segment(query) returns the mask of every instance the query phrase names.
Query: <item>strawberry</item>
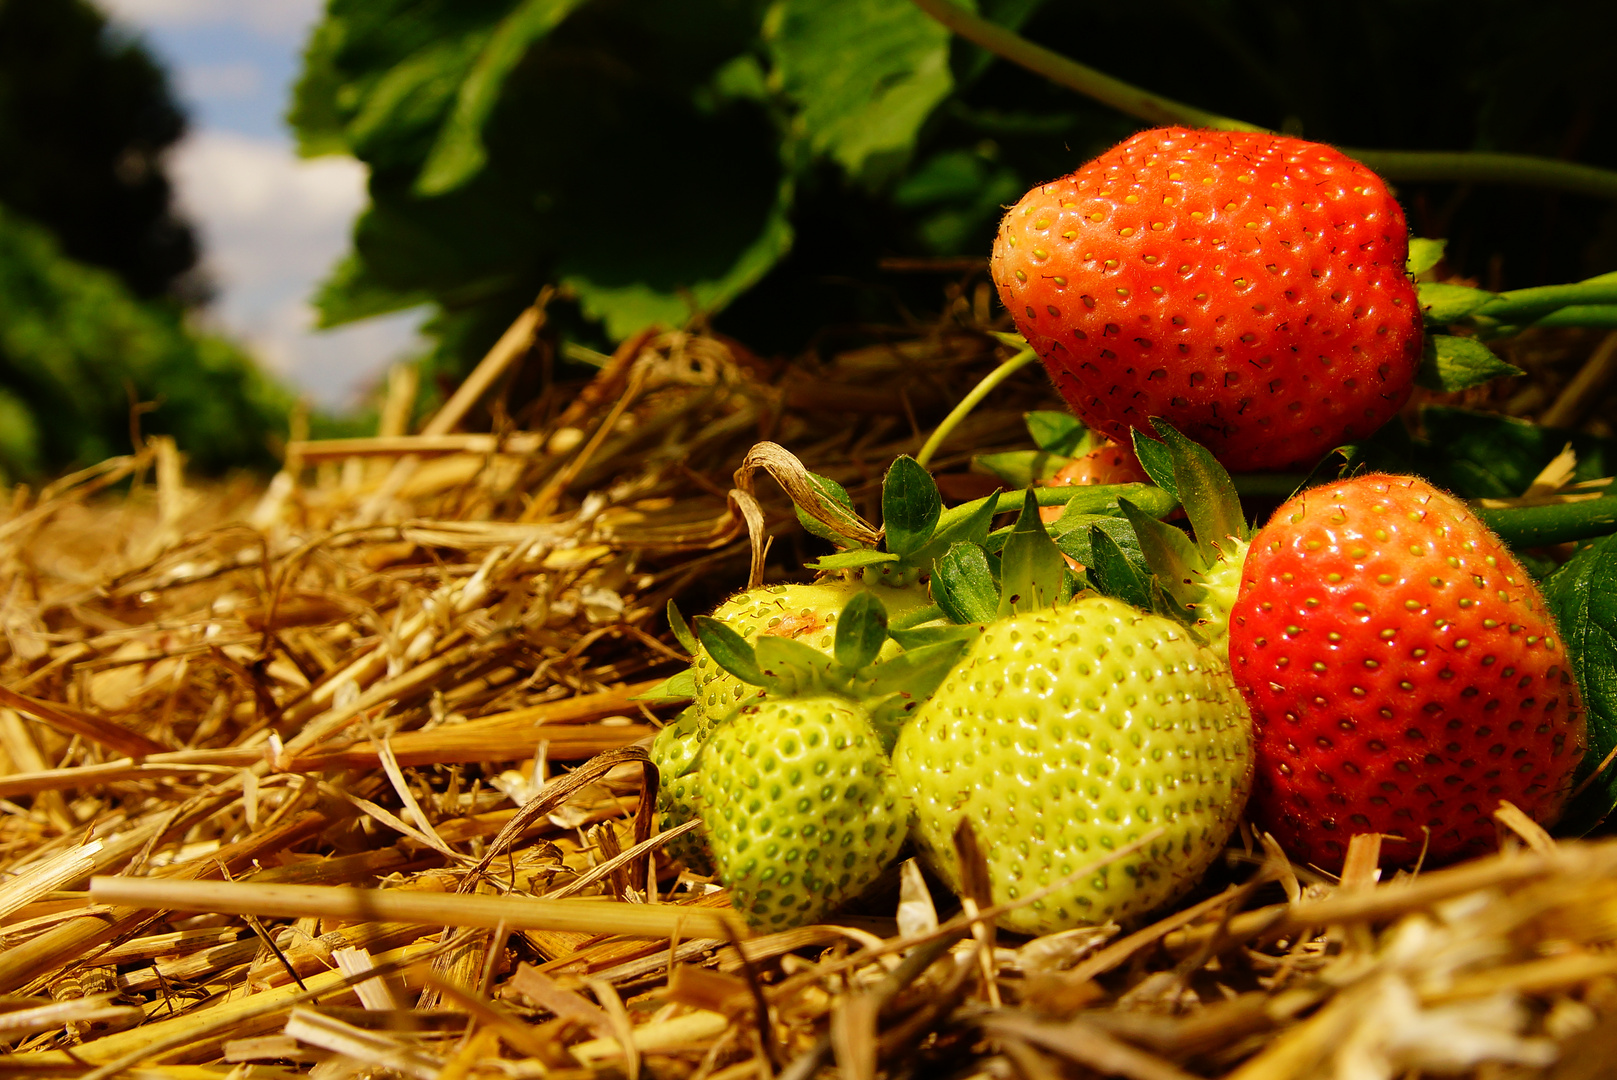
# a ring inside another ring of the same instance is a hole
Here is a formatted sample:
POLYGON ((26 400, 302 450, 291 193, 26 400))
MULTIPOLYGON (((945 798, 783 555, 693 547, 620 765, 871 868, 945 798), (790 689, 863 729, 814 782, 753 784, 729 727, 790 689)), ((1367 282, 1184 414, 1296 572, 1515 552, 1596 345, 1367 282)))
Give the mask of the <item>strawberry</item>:
POLYGON ((895 783, 892 768, 871 719, 862 706, 838 696, 827 694, 796 698, 765 697, 748 703, 715 730, 702 752, 696 787, 710 846, 722 880, 732 891, 732 905, 758 930, 776 930, 817 921, 863 891, 896 856, 907 834, 909 810, 895 783))
POLYGON ((1421 312, 1405 264, 1408 242, 1404 216, 1380 178, 1330 147, 1273 134, 1166 128, 1140 133, 1066 177, 1031 189, 1004 217, 991 260, 999 295, 1072 409, 1091 427, 1121 443, 1157 415, 1206 446, 1232 471, 1310 466, 1324 451, 1377 430, 1408 399, 1421 353, 1421 312))
MULTIPOLYGON (((649 749, 649 756, 659 771, 660 780, 656 803, 658 832, 668 831, 698 815, 696 775, 690 768, 711 729, 700 706, 691 705, 655 736, 649 749)), ((694 872, 705 875, 713 872, 711 854, 703 837, 695 831, 679 835, 667 844, 665 850, 694 872)))
POLYGON ((1049 886, 1054 890, 1001 916, 1000 924, 1017 932, 1040 933, 1142 914, 1183 894, 1215 860, 1239 820, 1252 780, 1251 738, 1247 713, 1220 654, 1195 642, 1182 624, 1105 596, 1085 593, 1067 603, 1047 582, 1064 574, 1059 552, 1040 524, 1032 497, 1004 544, 999 575, 1004 591, 995 599, 986 554, 955 544, 933 580, 933 593, 957 621, 987 621, 979 638, 900 733, 892 758, 899 778, 916 800, 914 835, 923 857, 957 891, 961 876, 952 837, 961 817, 970 817, 987 860, 994 903, 1017 902, 1049 886), (1166 831, 1139 852, 1077 881, 1064 879, 1112 850, 1160 827, 1166 831))
POLYGON ((1554 621, 1534 583, 1509 551, 1457 500, 1417 478, 1372 474, 1306 490, 1282 506, 1252 540, 1230 618, 1229 649, 1233 674, 1252 711, 1257 738, 1257 775, 1252 814, 1254 823, 1273 832, 1290 855, 1332 869, 1340 866, 1351 834, 1377 832, 1403 840, 1382 845, 1386 862, 1442 862, 1493 849, 1497 840, 1492 812, 1506 799, 1548 826, 1558 817, 1583 750, 1585 731, 1578 694, 1554 621))

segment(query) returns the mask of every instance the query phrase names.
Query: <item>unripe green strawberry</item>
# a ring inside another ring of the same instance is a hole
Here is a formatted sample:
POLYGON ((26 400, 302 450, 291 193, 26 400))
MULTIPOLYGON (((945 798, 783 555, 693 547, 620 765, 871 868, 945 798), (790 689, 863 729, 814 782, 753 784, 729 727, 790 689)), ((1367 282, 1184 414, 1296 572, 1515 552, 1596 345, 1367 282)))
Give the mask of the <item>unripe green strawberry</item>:
MULTIPOLYGON (((811 584, 776 584, 747 590, 723 602, 712 614, 753 643, 760 634, 793 639, 829 655, 833 650, 837 615, 855 594, 866 590, 876 595, 891 615, 901 615, 925 605, 929 598, 920 586, 897 589, 866 585, 858 578, 828 577, 811 584)), ((696 649, 693 664, 697 702, 705 712, 704 739, 713 724, 723 719, 741 700, 759 697, 762 689, 746 684, 718 666, 703 648, 696 649)), ((883 655, 890 655, 897 647, 889 643, 883 655)))
MULTIPOLYGON (((697 804, 697 779, 690 767, 703 745, 704 714, 698 706, 692 705, 661 730, 653 740, 649 752, 651 760, 659 771, 660 779, 656 804, 658 831, 667 831, 701 814, 697 804)), ((711 855, 700 828, 674 838, 664 849, 695 873, 706 875, 713 872, 711 855)))
POLYGON ((909 808, 895 784, 890 763, 865 709, 835 695, 783 699, 769 698, 746 704, 713 731, 698 763, 697 788, 710 846, 722 880, 732 891, 732 904, 754 928, 773 931, 816 921, 862 892, 896 855, 906 836, 909 808))
POLYGON ((1382 841, 1387 863, 1442 862, 1492 850, 1497 842, 1493 811, 1506 799, 1546 825, 1558 817, 1583 750, 1585 730, 1577 689, 1551 613, 1525 569, 1461 502, 1415 477, 1369 474, 1305 490, 1281 507, 1252 541, 1230 623, 1229 652, 1234 676, 1252 710, 1258 740, 1253 822, 1274 833, 1292 858, 1330 868, 1340 867, 1352 834, 1376 832, 1402 841, 1382 841))
POLYGON ((932 866, 958 891, 960 874, 951 836, 962 816, 970 817, 987 860, 995 903, 1021 899, 1160 826, 1167 831, 1145 849, 1001 918, 1002 926, 1023 933, 1043 933, 1087 923, 1138 916, 1183 894, 1215 860, 1240 818, 1251 783, 1251 738, 1246 710, 1219 655, 1193 641, 1181 625, 1107 597, 1089 594, 1064 607, 1026 612, 990 623, 938 690, 902 731, 894 753, 894 768, 916 801, 915 839, 932 866))

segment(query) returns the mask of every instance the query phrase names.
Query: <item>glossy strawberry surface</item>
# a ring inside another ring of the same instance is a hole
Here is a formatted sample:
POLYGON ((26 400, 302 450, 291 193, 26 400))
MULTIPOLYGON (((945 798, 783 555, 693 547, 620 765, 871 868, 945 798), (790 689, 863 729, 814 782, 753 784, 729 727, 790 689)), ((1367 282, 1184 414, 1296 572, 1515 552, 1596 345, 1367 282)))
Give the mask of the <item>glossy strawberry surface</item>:
POLYGON ((1281 507, 1252 541, 1230 620, 1231 670, 1252 712, 1257 742, 1257 774, 1250 814, 1255 824, 1274 833, 1292 858, 1338 869, 1353 833, 1382 832, 1385 863, 1442 862, 1491 850, 1496 845, 1495 809, 1506 799, 1546 825, 1559 816, 1586 735, 1576 688, 1552 616, 1527 572, 1461 502, 1416 478, 1373 474, 1306 490, 1281 507))
POLYGON ((1421 352, 1421 320, 1413 283, 1404 269, 1409 239, 1403 213, 1378 176, 1330 147, 1278 135, 1165 128, 1142 132, 1068 176, 1033 188, 1003 219, 991 261, 998 293, 1069 405, 1091 426, 1126 445, 1130 427, 1147 431, 1150 416, 1165 417, 1235 471, 1306 466, 1340 443, 1370 434, 1408 399, 1421 352))

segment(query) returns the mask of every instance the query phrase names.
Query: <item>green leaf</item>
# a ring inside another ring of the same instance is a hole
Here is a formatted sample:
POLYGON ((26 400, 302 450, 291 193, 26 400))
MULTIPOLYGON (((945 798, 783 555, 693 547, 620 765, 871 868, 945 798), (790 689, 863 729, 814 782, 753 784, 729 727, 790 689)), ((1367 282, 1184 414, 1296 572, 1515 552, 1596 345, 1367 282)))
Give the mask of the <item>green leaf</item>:
POLYGON ((1419 275, 1435 267, 1443 257, 1447 241, 1421 238, 1410 238, 1405 269, 1412 275, 1419 275))
POLYGON ((923 123, 954 86, 949 67, 950 33, 906 0, 780 0, 766 21, 765 36, 782 91, 799 109, 797 119, 814 153, 831 157, 850 176, 870 186, 882 183, 908 160, 923 123))
POLYGON ((838 663, 851 670, 863 668, 875 660, 888 636, 887 613, 880 600, 872 593, 863 591, 856 594, 844 607, 838 618, 834 641, 834 655, 838 663))
POLYGON ((628 700, 653 704, 692 700, 696 695, 695 673, 694 668, 688 667, 641 694, 633 696, 628 700))
POLYGON ((1496 294, 1483 290, 1442 283, 1423 283, 1418 286, 1418 300, 1425 313, 1428 324, 1445 325, 1461 321, 1488 302, 1496 298, 1496 294))
POLYGON ((1126 519, 1102 515, 1068 514, 1050 526, 1051 535, 1064 555, 1087 567, 1092 560, 1090 545, 1090 529, 1096 527, 1100 528, 1125 550, 1137 558, 1143 558, 1133 531, 1126 519))
POLYGON ((1151 574, 1145 566, 1130 559, 1112 537, 1099 527, 1095 526, 1090 529, 1091 562, 1088 571, 1098 591, 1121 600, 1143 610, 1152 610, 1151 574))
POLYGON ((432 299, 430 292, 422 289, 397 290, 377 280, 364 260, 350 253, 339 261, 326 279, 319 284, 313 302, 318 314, 318 328, 325 329, 426 304, 432 299))
POLYGON ((931 597, 953 622, 962 624, 985 623, 995 618, 999 603, 999 593, 987 555, 979 545, 956 541, 936 562, 930 585, 931 597))
POLYGON ((1051 454, 1069 457, 1079 456, 1087 449, 1090 435, 1088 428, 1074 416, 1066 412, 1052 411, 1034 411, 1026 414, 1025 420, 1028 431, 1036 446, 1041 450, 1051 454))
POLYGON ((887 550, 903 558, 923 548, 932 537, 942 512, 942 502, 937 486, 929 472, 908 455, 900 455, 890 466, 884 480, 882 492, 883 526, 887 550))
POLYGON ((928 697, 937 688, 980 631, 977 627, 953 627, 954 636, 923 646, 909 649, 872 666, 868 683, 862 679, 857 685, 860 692, 871 696, 899 693, 918 699, 928 697))
POLYGON ((483 140, 485 124, 499 101, 505 81, 533 44, 548 34, 585 0, 524 0, 497 25, 459 88, 454 109, 440 131, 416 183, 417 192, 426 196, 439 195, 461 186, 483 169, 488 159, 483 140))
POLYGON ((962 640, 971 641, 981 634, 981 626, 975 623, 961 624, 950 623, 945 625, 925 626, 908 629, 889 629, 890 636, 903 648, 907 650, 917 649, 947 641, 962 640))
POLYGON ((832 673, 833 658, 795 639, 773 635, 761 635, 757 640, 755 653, 757 665, 772 694, 786 695, 827 688, 836 681, 832 673))
POLYGON ((924 548, 912 555, 910 562, 918 566, 926 567, 934 562, 955 543, 982 544, 988 537, 996 511, 994 495, 951 508, 941 514, 932 539, 924 548))
POLYGON ((672 632, 680 645, 691 655, 695 655, 699 648, 700 644, 673 599, 669 599, 666 608, 667 618, 672 632))
POLYGON ((1001 594, 998 612, 1000 616, 1052 607, 1058 602, 1065 562, 1062 553, 1048 533, 1040 517, 1038 504, 1031 490, 1026 495, 1022 510, 1005 543, 1001 558, 1001 594))
POLYGON ((1122 504, 1125 515, 1135 534, 1145 563, 1167 593, 1184 605, 1198 598, 1205 590, 1195 584, 1196 571, 1201 567, 1200 556, 1194 544, 1183 531, 1146 514, 1124 500, 1122 504))
POLYGON ((1072 459, 1040 450, 1028 451, 1024 450, 975 455, 972 460, 973 471, 986 472, 996 477, 1010 487, 1020 489, 1044 483, 1072 459))
MULTIPOLYGON (((707 616, 698 616, 693 621, 693 629, 698 640, 718 665, 735 677, 751 685, 768 686, 771 682, 760 667, 755 648, 736 631, 720 620, 707 616)), ((765 635, 764 641, 787 640, 765 635)))
POLYGON ((807 564, 811 569, 824 570, 858 569, 870 566, 899 562, 899 557, 890 553, 863 548, 828 555, 807 564))
POLYGON ((1558 831, 1577 837, 1591 831, 1617 807, 1617 767, 1609 763, 1591 782, 1590 778, 1617 746, 1617 535, 1608 536, 1584 547, 1544 584, 1544 594, 1556 618, 1584 704, 1589 743, 1583 762, 1574 777, 1574 788, 1588 780, 1588 786, 1568 805, 1558 831))
POLYGON ((1219 556, 1220 545, 1227 546, 1225 538, 1247 539, 1249 534, 1238 494, 1228 473, 1206 449, 1180 433, 1164 420, 1153 418, 1152 422, 1167 444, 1172 457, 1176 489, 1196 536, 1197 547, 1206 566, 1212 565, 1219 556))
POLYGON ((1152 439, 1138 429, 1131 429, 1132 439, 1136 455, 1148 477, 1155 483, 1178 499, 1179 495, 1173 472, 1173 455, 1165 443, 1152 439))
MULTIPOLYGON (((808 474, 811 484, 816 487, 823 497, 841 506, 852 514, 854 508, 851 497, 840 483, 827 477, 812 472, 808 474)), ((835 532, 832 528, 794 504, 794 509, 798 520, 804 529, 813 535, 845 546, 849 543, 848 539, 835 532)))
POLYGON ((1425 388, 1447 392, 1455 392, 1477 386, 1499 377, 1522 375, 1523 371, 1500 358, 1485 345, 1475 339, 1444 335, 1429 335, 1426 340, 1422 363, 1417 375, 1417 383, 1425 388))

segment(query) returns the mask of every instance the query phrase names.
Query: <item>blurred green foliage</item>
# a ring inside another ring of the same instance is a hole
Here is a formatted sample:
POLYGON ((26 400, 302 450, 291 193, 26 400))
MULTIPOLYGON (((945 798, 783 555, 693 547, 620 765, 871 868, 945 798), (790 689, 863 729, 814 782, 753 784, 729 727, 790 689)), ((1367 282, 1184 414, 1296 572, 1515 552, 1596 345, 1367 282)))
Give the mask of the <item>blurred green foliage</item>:
POLYGON ((160 154, 184 132, 183 115, 171 97, 163 70, 138 43, 111 30, 102 15, 83 0, 0 0, 0 254, 0 481, 20 480, 85 465, 131 449, 133 407, 142 403, 141 431, 172 434, 194 465, 209 470, 274 464, 272 441, 284 435, 290 396, 265 377, 239 346, 188 327, 186 311, 202 294, 191 272, 198 252, 189 228, 174 216, 160 154))
MULTIPOLYGON (((464 370, 547 281, 570 284, 578 302, 571 334, 614 340, 651 321, 679 324, 695 312, 719 314, 719 326, 762 350, 794 350, 825 325, 937 308, 939 278, 878 274, 881 255, 986 255, 1000 208, 1036 182, 1064 173, 1141 125, 955 40, 904 0, 333 0, 312 37, 290 117, 306 154, 351 153, 372 167, 370 206, 356 227, 352 254, 330 276, 317 301, 328 326, 430 301, 441 369, 464 370)), ((1359 0, 1340 6, 1287 0, 1168 0, 1165 6, 978 0, 981 14, 1102 70, 1195 105, 1318 139, 1385 148, 1514 150, 1617 165, 1617 85, 1604 75, 1614 7, 1604 0, 1548 0, 1528 10, 1501 0, 1359 0)), ((1529 191, 1412 183, 1400 191, 1419 233, 1451 237, 1451 263, 1496 285, 1574 278, 1617 264, 1617 215, 1596 200, 1529 191)))

